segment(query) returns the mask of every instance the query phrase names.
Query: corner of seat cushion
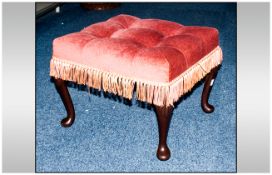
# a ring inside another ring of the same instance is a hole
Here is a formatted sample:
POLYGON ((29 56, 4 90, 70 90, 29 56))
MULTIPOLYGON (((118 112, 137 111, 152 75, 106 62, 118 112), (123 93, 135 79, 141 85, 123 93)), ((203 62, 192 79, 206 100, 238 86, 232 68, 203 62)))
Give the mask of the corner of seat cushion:
POLYGON ((167 83, 169 82, 178 76, 183 72, 186 70, 186 61, 183 54, 176 49, 169 47, 154 47, 152 48, 148 48, 142 49, 135 55, 132 63, 134 74, 137 77, 141 79, 156 82, 162 82, 167 83))
POLYGON ((218 29, 212 27, 194 26, 186 26, 182 32, 182 34, 191 34, 195 36, 195 37, 199 37, 203 42, 204 52, 204 54, 208 54, 210 52, 216 47, 219 45, 219 33, 218 29))
POLYGON ((188 67, 192 66, 194 64, 200 59, 204 56, 203 43, 203 42, 200 38, 195 36, 191 34, 181 34, 179 35, 172 36, 164 39, 156 46, 159 47, 171 47, 176 49, 180 51, 184 56, 186 60, 187 66, 188 67))
POLYGON ((54 39, 53 42, 53 56, 54 56, 60 59, 73 60, 78 60, 81 54, 81 51, 84 46, 90 41, 98 37, 96 37, 87 33, 77 32, 73 33, 71 33, 54 39))

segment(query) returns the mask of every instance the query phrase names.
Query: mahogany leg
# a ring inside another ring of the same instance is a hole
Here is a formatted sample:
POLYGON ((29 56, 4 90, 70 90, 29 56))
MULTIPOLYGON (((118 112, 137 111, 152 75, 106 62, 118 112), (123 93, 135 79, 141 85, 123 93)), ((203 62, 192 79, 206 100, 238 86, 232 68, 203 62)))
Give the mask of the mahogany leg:
POLYGON ((156 106, 155 105, 155 109, 157 117, 158 122, 159 134, 159 143, 157 151, 157 155, 158 159, 164 161, 169 159, 170 157, 170 151, 167 145, 167 135, 170 122, 172 114, 173 108, 172 106, 167 106, 169 107, 163 106, 164 107, 156 106))
POLYGON ((212 113, 214 110, 214 106, 210 104, 209 103, 208 101, 209 97, 213 84, 214 81, 216 77, 219 67, 216 67, 212 69, 210 73, 206 76, 204 87, 202 94, 201 101, 201 105, 204 112, 208 113, 212 113))
POLYGON ((58 92, 59 93, 66 110, 67 113, 67 117, 61 120, 61 125, 64 127, 69 127, 74 123, 75 117, 75 113, 73 103, 71 98, 65 81, 61 79, 54 79, 55 86, 58 92))

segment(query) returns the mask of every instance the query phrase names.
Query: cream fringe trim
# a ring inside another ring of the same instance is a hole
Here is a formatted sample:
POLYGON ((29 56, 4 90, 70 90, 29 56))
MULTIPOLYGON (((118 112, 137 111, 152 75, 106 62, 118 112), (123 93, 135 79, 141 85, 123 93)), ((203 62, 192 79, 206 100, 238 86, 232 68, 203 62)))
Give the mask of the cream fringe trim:
POLYGON ((180 97, 192 89, 195 84, 199 81, 215 67, 221 64, 223 56, 221 48, 218 45, 216 48, 192 66, 184 72, 169 83, 159 82, 155 82, 143 80, 135 79, 130 77, 126 77, 115 73, 105 72, 98 69, 92 68, 88 66, 57 58, 53 57, 50 62, 50 76, 57 78, 60 78, 64 80, 76 82, 78 84, 82 84, 99 90, 103 89, 104 91, 108 92, 125 97, 125 98, 132 99, 134 88, 136 83, 136 94, 138 100, 146 102, 160 106, 165 106, 174 105, 174 102, 178 101, 180 97))

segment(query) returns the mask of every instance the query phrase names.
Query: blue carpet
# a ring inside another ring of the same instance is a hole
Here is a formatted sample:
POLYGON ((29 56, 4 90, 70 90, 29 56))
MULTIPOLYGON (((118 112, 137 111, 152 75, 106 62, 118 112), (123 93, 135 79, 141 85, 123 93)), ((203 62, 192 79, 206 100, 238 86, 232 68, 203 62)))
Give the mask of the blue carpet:
POLYGON ((57 14, 52 12, 36 20, 36 172, 43 172, 236 172, 236 3, 220 3, 216 4, 208 3, 123 3, 119 8, 107 11, 86 11, 80 8, 79 4, 66 4, 61 7, 61 13, 57 14), (105 20, 120 13, 130 14, 144 18, 159 18, 178 22, 186 25, 215 26, 220 32, 220 45, 223 50, 224 59, 210 96, 210 102, 216 107, 213 114, 205 114, 200 107, 200 99, 203 86, 203 81, 177 105, 174 111, 169 131, 168 142, 172 155, 169 161, 163 162, 156 159, 156 152, 158 141, 158 130, 156 117, 152 108, 142 107, 137 101, 133 100, 131 105, 127 105, 115 97, 93 92, 90 94, 80 87, 74 86, 68 87, 74 102, 77 118, 72 128, 62 128, 59 122, 66 114, 60 98, 55 89, 54 84, 50 81, 49 72, 49 62, 52 52, 52 43, 53 39, 65 34, 77 31, 93 23, 105 20))

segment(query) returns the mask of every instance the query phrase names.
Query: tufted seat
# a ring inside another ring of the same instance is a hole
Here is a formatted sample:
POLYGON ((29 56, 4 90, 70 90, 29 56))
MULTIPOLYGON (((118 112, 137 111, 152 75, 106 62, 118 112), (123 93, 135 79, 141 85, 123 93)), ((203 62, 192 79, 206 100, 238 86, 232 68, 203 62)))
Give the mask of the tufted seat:
POLYGON ((119 15, 109 19, 106 21, 93 24, 78 32, 73 33, 54 39, 53 44, 53 54, 50 63, 50 74, 54 79, 55 85, 60 95, 67 112, 67 117, 61 120, 61 125, 65 127, 71 126, 75 119, 75 110, 69 93, 65 81, 70 81, 81 84, 131 99, 135 91, 138 100, 153 104, 157 115, 159 132, 159 143, 157 151, 157 156, 159 160, 168 160, 170 157, 170 150, 167 145, 167 134, 174 104, 183 95, 192 89, 194 85, 208 74, 205 82, 201 99, 201 105, 204 111, 208 113, 213 112, 214 107, 208 103, 208 99, 213 83, 222 60, 222 52, 218 41, 219 34, 217 29, 209 27, 191 26, 184 26, 174 22, 157 19, 142 19, 128 15, 119 15))
POLYGON ((122 14, 111 18, 106 21, 93 24, 78 32, 72 33, 56 38, 53 42, 53 56, 51 62, 51 66, 50 75, 56 77, 76 82, 117 94, 125 97, 131 99, 135 84, 138 99, 144 101, 158 105, 172 105, 179 97, 192 88, 194 84, 207 74, 211 69, 221 63, 222 59, 222 53, 219 44, 219 34, 217 29, 209 27, 191 26, 186 26, 170 21, 158 19, 141 19, 137 17, 122 14))

